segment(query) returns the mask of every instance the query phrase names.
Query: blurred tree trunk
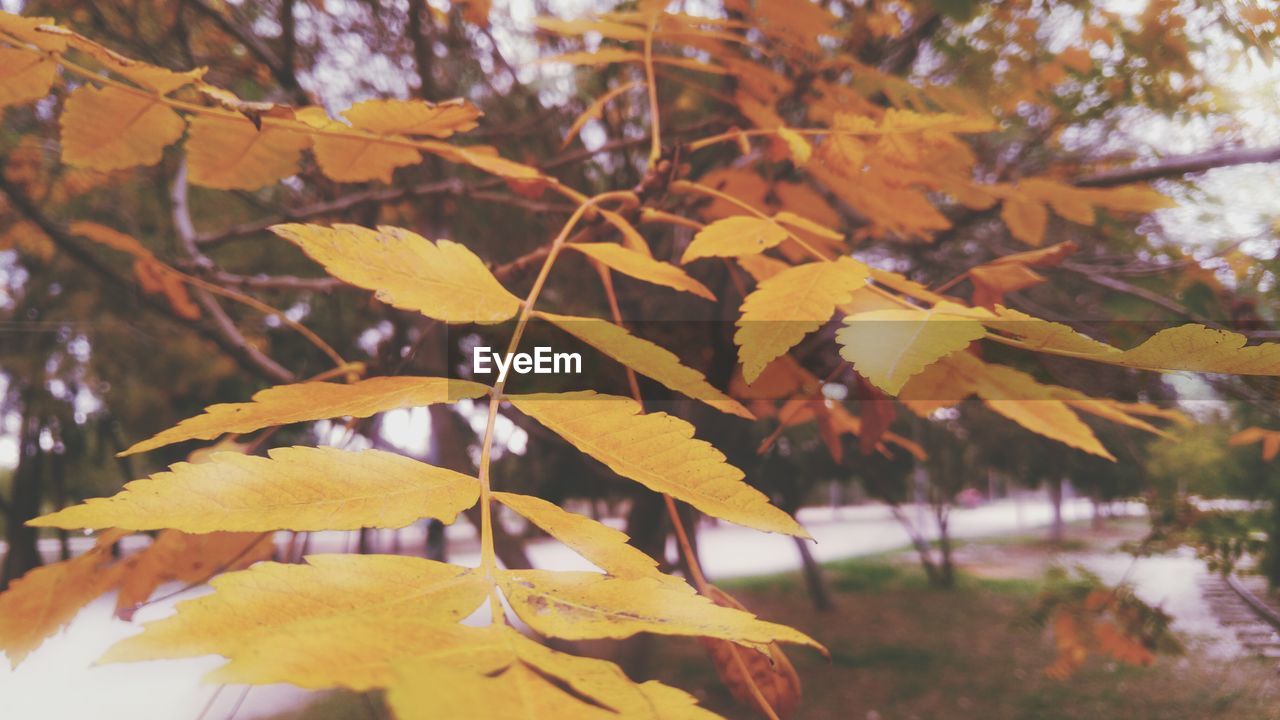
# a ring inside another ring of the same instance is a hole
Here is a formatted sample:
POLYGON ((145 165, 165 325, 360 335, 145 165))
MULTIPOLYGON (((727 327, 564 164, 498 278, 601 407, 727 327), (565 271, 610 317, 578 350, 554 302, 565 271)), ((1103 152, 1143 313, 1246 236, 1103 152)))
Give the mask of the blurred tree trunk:
MULTIPOLYGON (((67 506, 67 502, 65 478, 65 454, 61 452, 54 452, 51 457, 50 478, 54 495, 55 509, 60 510, 67 506)), ((59 527, 56 531, 59 540, 60 554, 60 560, 67 560, 71 558, 69 532, 59 527)))
POLYGON ((802 538, 794 537, 793 540, 796 546, 802 562, 802 571, 808 593, 816 611, 823 612, 831 611, 834 607, 821 567, 811 553, 808 541, 802 538))
POLYGON ((38 533, 35 528, 27 527, 25 523, 39 514, 40 494, 40 481, 44 471, 45 457, 39 443, 41 423, 38 417, 24 417, 19 442, 19 458, 18 465, 14 472, 12 494, 6 518, 6 540, 8 548, 0 575, 0 589, 7 588, 9 583, 42 564, 38 549, 38 533))
POLYGON ((1053 515, 1049 535, 1049 541, 1057 545, 1064 540, 1065 532, 1062 503, 1063 499, 1063 486, 1061 477, 1055 476, 1049 482, 1049 492, 1053 515))

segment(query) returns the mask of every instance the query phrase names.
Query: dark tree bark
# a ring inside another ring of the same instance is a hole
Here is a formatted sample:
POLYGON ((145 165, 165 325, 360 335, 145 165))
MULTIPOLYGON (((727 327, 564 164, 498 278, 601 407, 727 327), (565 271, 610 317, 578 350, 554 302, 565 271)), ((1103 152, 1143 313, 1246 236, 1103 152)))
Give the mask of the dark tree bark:
POLYGON ((1053 477, 1049 483, 1049 491, 1053 514, 1049 535, 1049 541, 1057 545, 1065 539, 1065 530, 1062 505, 1063 499, 1063 490, 1062 477, 1053 477))
POLYGON ((42 564, 38 549, 38 534, 35 528, 27 527, 25 523, 39 514, 41 479, 44 473, 45 457, 39 443, 41 424, 38 418, 25 417, 22 425, 19 461, 13 477, 13 486, 6 519, 6 540, 8 548, 0 575, 0 589, 8 588, 9 583, 42 564))

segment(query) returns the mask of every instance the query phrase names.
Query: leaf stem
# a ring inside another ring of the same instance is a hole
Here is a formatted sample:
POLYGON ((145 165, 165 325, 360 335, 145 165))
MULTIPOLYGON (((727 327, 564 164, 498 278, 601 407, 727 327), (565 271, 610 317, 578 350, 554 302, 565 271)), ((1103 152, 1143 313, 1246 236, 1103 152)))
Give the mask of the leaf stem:
POLYGON ((661 156, 661 150, 660 113, 653 58, 653 39, 659 16, 656 12, 646 27, 644 43, 644 61, 646 77, 646 83, 650 108, 651 130, 651 147, 649 159, 650 170, 655 167, 661 156))
MULTIPOLYGON (((501 403, 506 379, 497 380, 491 391, 478 472, 480 486, 481 534, 481 555, 480 570, 491 586, 489 602, 494 623, 502 624, 506 621, 495 578, 496 555, 493 543, 492 494, 490 469, 497 414, 501 403)), ((635 194, 629 191, 613 191, 583 199, 553 241, 536 279, 522 305, 507 351, 508 356, 515 353, 533 312, 534 307, 554 263, 574 228, 590 209, 610 200, 635 200, 635 194)))
POLYGON ((790 229, 767 214, 759 210, 750 204, 720 190, 695 182, 684 180, 677 180, 670 184, 671 190, 688 190, 710 196, 730 203, 756 217, 771 223, 786 233, 788 237, 816 258, 825 262, 831 262, 832 258, 826 256, 811 245, 799 237, 790 229))

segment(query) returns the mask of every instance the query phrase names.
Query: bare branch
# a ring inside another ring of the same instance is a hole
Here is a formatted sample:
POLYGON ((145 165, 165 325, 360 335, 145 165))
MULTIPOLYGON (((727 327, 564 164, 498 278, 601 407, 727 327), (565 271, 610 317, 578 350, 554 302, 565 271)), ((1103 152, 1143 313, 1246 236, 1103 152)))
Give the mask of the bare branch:
POLYGON ((238 345, 208 323, 192 322, 178 315, 169 303, 157 296, 139 292, 133 281, 99 258, 63 227, 46 216, 25 193, 21 188, 0 175, 0 190, 15 209, 43 231, 65 255, 111 283, 136 295, 148 308, 169 318, 181 326, 194 330, 217 345, 223 352, 234 359, 245 369, 272 382, 291 382, 294 376, 276 364, 266 365, 260 363, 248 352, 246 347, 238 345))
MULTIPOLYGON (((210 292, 201 287, 192 286, 190 291, 207 315, 216 331, 230 344, 234 346, 257 367, 284 382, 291 382, 294 378, 293 374, 251 343, 243 334, 210 292)), ((187 165, 185 157, 179 165, 172 184, 170 196, 173 221, 182 249, 198 267, 210 268, 214 265, 211 260, 200 252, 195 240, 195 228, 189 213, 188 198, 187 165)))
POLYGON ((1259 163, 1268 163, 1280 161, 1280 146, 1257 149, 1234 149, 1213 151, 1165 158, 1152 164, 1105 171, 1076 179, 1073 184, 1083 187, 1109 187, 1201 172, 1216 168, 1259 163))

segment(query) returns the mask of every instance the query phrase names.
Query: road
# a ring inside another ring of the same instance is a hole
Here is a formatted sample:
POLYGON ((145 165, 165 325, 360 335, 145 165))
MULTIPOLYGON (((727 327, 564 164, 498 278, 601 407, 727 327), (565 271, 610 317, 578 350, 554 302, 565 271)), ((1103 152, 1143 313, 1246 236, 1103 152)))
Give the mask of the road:
MULTIPOLYGON (((113 618, 114 597, 106 596, 85 607, 65 631, 51 638, 15 670, 0 661, 0 702, 6 718, 66 720, 197 720, 216 688, 200 683, 200 677, 223 662, 219 657, 208 657, 185 660, 94 666, 94 661, 115 642, 139 631, 138 624, 172 613, 175 601, 208 591, 202 588, 140 610, 133 624, 113 618)), ((802 509, 799 517, 815 538, 813 553, 822 562, 902 548, 910 542, 907 535, 884 506, 871 506, 802 509)), ((784 572, 800 565, 793 540, 723 524, 700 529, 700 552, 707 575, 712 579, 784 572)), ((999 501, 976 509, 956 509, 952 516, 953 535, 957 538, 1025 532, 1048 525, 1052 510, 1044 500, 999 501)), ((309 694, 287 685, 254 687, 235 718, 249 720, 296 708, 309 694)), ((529 554, 536 567, 556 569, 589 569, 593 566, 554 541, 538 541, 529 544, 529 554)), ((474 530, 464 523, 449 527, 450 560, 473 566, 478 562, 474 530)), ((205 716, 213 720, 228 717, 245 688, 231 687, 222 690, 205 716)), ((353 546, 351 533, 324 533, 314 539, 311 552, 342 552, 353 546)), ((1086 500, 1068 501, 1064 514, 1068 520, 1087 518, 1092 509, 1086 500)), ((402 531, 399 539, 405 549, 422 546, 422 531, 412 528, 402 531)), ((392 538, 380 532, 377 543, 389 547, 392 538)), ((55 554, 56 543, 41 548, 55 554)))

